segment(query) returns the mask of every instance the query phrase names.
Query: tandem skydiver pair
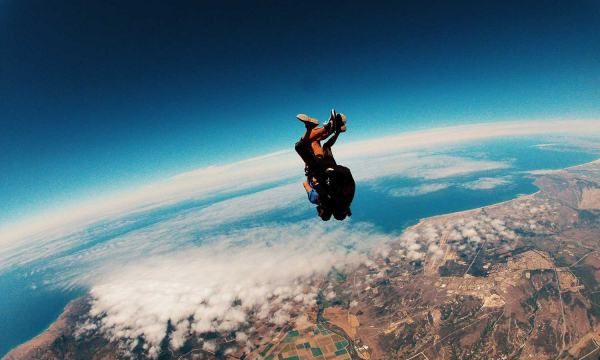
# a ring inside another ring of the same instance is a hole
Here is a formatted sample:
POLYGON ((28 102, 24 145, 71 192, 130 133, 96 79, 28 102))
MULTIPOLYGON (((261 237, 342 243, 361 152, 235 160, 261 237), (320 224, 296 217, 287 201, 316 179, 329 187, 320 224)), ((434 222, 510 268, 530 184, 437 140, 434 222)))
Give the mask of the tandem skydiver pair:
POLYGON ((305 124, 306 132, 295 145, 295 150, 304 161, 306 180, 303 184, 310 202, 316 205, 317 213, 322 220, 326 221, 333 217, 338 220, 343 220, 352 214, 350 206, 355 192, 355 183, 350 170, 344 166, 337 164, 333 156, 332 148, 341 133, 347 131, 346 116, 332 109, 327 123, 319 128, 319 121, 305 114, 298 114, 296 118, 305 124), (327 140, 323 146, 320 145, 323 140, 327 140))

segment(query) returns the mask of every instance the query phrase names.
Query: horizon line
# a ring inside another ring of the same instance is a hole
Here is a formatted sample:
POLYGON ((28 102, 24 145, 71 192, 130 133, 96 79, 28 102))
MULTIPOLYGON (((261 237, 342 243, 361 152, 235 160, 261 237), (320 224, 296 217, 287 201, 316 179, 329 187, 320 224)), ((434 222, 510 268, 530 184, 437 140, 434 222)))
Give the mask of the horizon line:
MULTIPOLYGON (((187 199, 201 199, 215 193, 222 195, 270 183, 273 175, 278 181, 301 176, 301 171, 292 172, 296 175, 286 175, 285 170, 293 171, 294 161, 300 166, 301 162, 290 149, 284 149, 227 163, 218 163, 172 175, 163 179, 143 184, 134 185, 127 189, 119 190, 99 196, 79 199, 56 210, 44 209, 30 216, 0 223, 0 244, 7 245, 12 241, 38 235, 44 231, 48 231, 67 226, 86 226, 114 216, 122 216, 126 213, 136 213, 175 203, 187 199), (257 165, 261 166, 259 173, 253 172, 257 165), (272 160, 265 164, 259 163, 265 159, 272 160)), ((518 120, 459 124, 426 129, 403 131, 392 135, 368 138, 336 146, 336 157, 354 158, 389 154, 396 151, 423 148, 439 145, 456 144, 470 141, 490 139, 506 136, 517 137, 521 136, 544 135, 600 136, 600 119, 551 120, 518 120)))

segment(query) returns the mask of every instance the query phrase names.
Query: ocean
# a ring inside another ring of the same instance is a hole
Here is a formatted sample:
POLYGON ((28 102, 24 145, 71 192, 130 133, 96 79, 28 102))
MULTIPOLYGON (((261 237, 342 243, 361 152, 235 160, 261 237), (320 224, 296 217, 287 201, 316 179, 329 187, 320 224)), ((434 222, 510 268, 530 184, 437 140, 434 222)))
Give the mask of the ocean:
MULTIPOLYGON (((489 141, 447 149, 439 153, 452 156, 505 162, 510 165, 506 168, 433 179, 411 178, 400 176, 391 176, 367 182, 358 182, 351 222, 368 222, 385 233, 399 233, 422 218, 480 207, 512 199, 522 194, 528 194, 538 191, 530 171, 544 169, 558 169, 585 163, 596 159, 598 155, 594 151, 562 143, 549 143, 533 138, 513 140, 489 141)), ((55 320, 69 301, 85 293, 85 288, 63 288, 52 285, 60 282, 52 276, 61 276, 51 272, 53 268, 45 266, 44 259, 0 274, 0 357, 13 348, 39 334, 55 320)), ((142 229, 162 219, 170 218, 192 207, 205 207, 209 202, 203 201, 160 210, 134 219, 125 225, 113 228, 84 246, 90 247, 132 231, 142 229)), ((289 216, 280 211, 264 215, 227 226, 238 227, 272 221, 301 221, 315 216, 314 209, 306 201, 306 208, 289 216)), ((305 197, 299 190, 299 196, 305 197)), ((342 164, 344 159, 337 159, 342 164)))

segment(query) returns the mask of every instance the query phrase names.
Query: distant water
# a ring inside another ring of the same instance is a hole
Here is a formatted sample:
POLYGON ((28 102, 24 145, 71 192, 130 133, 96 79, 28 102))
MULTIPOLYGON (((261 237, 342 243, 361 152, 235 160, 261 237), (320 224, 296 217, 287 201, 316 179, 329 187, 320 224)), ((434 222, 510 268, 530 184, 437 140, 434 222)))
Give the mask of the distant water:
POLYGON ((37 276, 23 277, 23 271, 14 271, 0 275, 0 357, 19 344, 32 338, 40 333, 56 320, 68 302, 83 294, 83 290, 67 291, 47 289, 37 276))
MULTIPOLYGON (((353 206, 353 220, 373 223, 382 231, 396 233, 417 222, 420 218, 475 208, 511 199, 521 194, 536 192, 532 177, 525 172, 540 169, 558 169, 585 163, 596 159, 597 155, 580 149, 561 147, 536 147, 541 142, 534 139, 496 141, 473 144, 444 154, 509 162, 510 168, 435 180, 396 178, 381 179, 372 183, 358 183, 356 196, 353 206), (505 183, 492 189, 474 190, 461 186, 483 177, 505 179, 505 183), (418 188, 424 185, 430 190, 437 187, 441 190, 414 196, 394 197, 392 190, 418 188)), ((0 353, 1 357, 15 346, 36 336, 54 321, 68 302, 84 293, 83 289, 64 291, 53 289, 43 283, 51 274, 34 272, 44 264, 36 263, 27 268, 14 270, 0 275, 0 353)), ((119 228, 94 240, 100 243, 126 232, 145 227, 159 220, 171 217, 186 209, 198 206, 207 206, 205 201, 161 210, 142 218, 138 218, 126 227, 119 228)), ((314 217, 314 211, 307 203, 306 210, 292 215, 282 213, 270 214, 252 221, 293 221, 314 217)), ((244 226, 247 221, 232 226, 244 226)))
POLYGON ((384 231, 399 231, 418 222, 422 218, 472 209, 513 199, 522 194, 531 194, 539 189, 533 184, 534 179, 528 172, 533 170, 550 169, 562 169, 596 160, 599 156, 590 151, 560 145, 554 146, 538 147, 541 141, 534 139, 510 140, 484 142, 445 153, 445 154, 476 158, 481 157, 488 160, 505 161, 511 164, 510 168, 430 181, 397 178, 378 181, 376 187, 366 184, 358 184, 356 197, 353 206, 353 219, 370 222, 377 225, 384 231), (409 188, 425 184, 440 184, 441 182, 449 186, 441 190, 417 196, 393 197, 377 189, 386 188, 409 188), (488 189, 476 190, 468 189, 460 186, 481 178, 506 178, 507 184, 488 189))

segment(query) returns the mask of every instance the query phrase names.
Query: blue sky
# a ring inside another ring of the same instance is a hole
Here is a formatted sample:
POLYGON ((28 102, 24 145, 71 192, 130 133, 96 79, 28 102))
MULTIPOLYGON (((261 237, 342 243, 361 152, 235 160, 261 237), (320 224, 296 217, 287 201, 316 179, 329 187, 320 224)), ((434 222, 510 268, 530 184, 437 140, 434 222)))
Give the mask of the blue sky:
POLYGON ((0 174, 0 222, 21 217, 30 211, 83 196, 99 194, 136 185, 209 164, 227 162, 289 147, 302 132, 293 115, 304 111, 323 119, 332 104, 349 115, 350 127, 345 140, 366 138, 417 128, 426 128, 455 123, 518 119, 597 117, 600 113, 600 4, 594 1, 411 2, 393 1, 367 5, 359 2, 321 2, 253 1, 181 1, 174 5, 156 1, 134 2, 88 1, 84 2, 7 0, 0 3, 0 174))

